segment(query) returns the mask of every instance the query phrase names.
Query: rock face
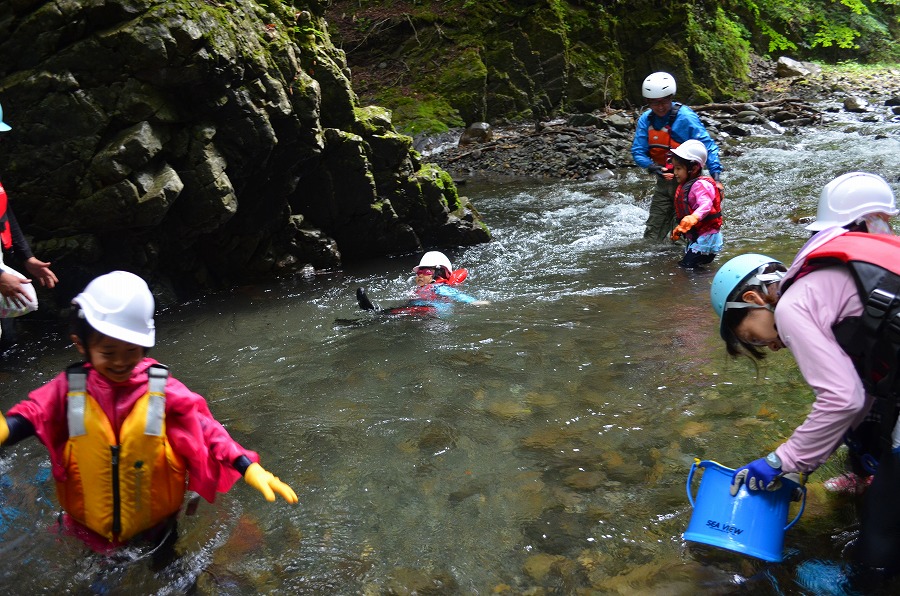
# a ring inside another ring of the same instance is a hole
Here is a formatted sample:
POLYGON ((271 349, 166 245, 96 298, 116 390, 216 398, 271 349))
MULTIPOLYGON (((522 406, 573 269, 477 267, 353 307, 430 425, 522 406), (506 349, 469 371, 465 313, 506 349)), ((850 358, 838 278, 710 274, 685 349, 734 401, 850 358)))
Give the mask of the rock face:
POLYGON ((436 166, 421 163, 409 137, 395 133, 388 110, 357 105, 342 52, 331 45, 320 2, 299 3, 288 14, 281 3, 257 4, 248 0, 194 2, 187 0, 71 0, 64 2, 13 0, 0 4, 0 101, 12 130, 0 136, 0 173, 19 221, 39 258, 51 262, 62 283, 57 297, 63 304, 95 274, 117 268, 132 270, 182 295, 239 281, 313 268, 334 268, 355 257, 413 252, 429 246, 473 244, 490 240, 490 234, 466 199, 459 196, 450 176, 436 166))
POLYGON ((741 29, 723 10, 690 9, 690 3, 662 7, 655 0, 632 0, 628 2, 538 2, 527 0, 500 2, 449 1, 437 2, 331 0, 325 10, 337 41, 347 50, 357 92, 377 103, 395 107, 397 124, 412 134, 443 132, 448 127, 466 126, 483 120, 497 126, 506 121, 545 121, 563 114, 643 105, 639 85, 648 74, 658 70, 671 72, 678 82, 678 99, 693 104, 709 102, 714 98, 749 96, 749 44, 736 33, 741 29))

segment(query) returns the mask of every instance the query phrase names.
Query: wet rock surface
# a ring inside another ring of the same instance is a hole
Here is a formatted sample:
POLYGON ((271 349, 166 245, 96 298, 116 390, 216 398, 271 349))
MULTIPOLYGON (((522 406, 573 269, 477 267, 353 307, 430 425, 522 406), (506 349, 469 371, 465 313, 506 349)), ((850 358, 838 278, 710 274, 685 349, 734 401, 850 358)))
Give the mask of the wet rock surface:
POLYGON ((336 269, 356 259, 423 251, 425 247, 471 245, 491 239, 475 208, 458 193, 449 174, 419 160, 410 138, 395 131, 389 109, 360 105, 351 87, 344 53, 330 42, 318 2, 296 13, 284 3, 271 3, 271 15, 252 0, 201 3, 142 0, 109 3, 74 0, 64 6, 32 1, 3 3, 0 34, 5 43, 0 69, 3 115, 12 127, 0 144, 3 183, 36 256, 52 264, 60 282, 53 292, 38 290, 41 318, 67 309, 71 298, 98 274, 115 269, 131 270, 149 280, 161 304, 241 283, 336 269))

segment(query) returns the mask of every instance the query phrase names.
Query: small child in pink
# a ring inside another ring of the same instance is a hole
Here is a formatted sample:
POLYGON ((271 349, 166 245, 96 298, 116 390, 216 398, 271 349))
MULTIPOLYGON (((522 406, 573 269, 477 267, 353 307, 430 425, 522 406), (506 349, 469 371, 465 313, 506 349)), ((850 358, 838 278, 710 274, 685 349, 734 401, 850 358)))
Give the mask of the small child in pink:
POLYGON ((706 162, 708 152, 702 141, 688 140, 671 151, 675 177, 679 183, 674 197, 676 217, 681 223, 672 230, 671 237, 674 242, 683 234, 688 241, 684 256, 678 264, 682 267, 692 269, 711 263, 724 244, 721 232, 722 219, 721 206, 721 190, 717 182, 711 177, 701 175, 706 162))

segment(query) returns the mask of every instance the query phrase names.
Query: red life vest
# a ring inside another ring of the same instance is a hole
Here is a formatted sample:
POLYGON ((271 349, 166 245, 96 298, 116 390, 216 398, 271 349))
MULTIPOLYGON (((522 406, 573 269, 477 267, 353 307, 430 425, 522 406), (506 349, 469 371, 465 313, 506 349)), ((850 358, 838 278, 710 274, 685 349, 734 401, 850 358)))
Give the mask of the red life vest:
POLYGON ((652 161, 661 166, 665 166, 671 149, 678 147, 681 143, 675 141, 671 135, 671 129, 674 121, 682 104, 674 102, 673 107, 668 116, 665 125, 660 129, 656 129, 652 125, 648 127, 648 137, 649 155, 652 161))
POLYGON ((879 398, 875 406, 881 414, 881 438, 890 449, 890 436, 900 403, 900 237, 856 232, 847 232, 830 240, 808 254, 804 263, 794 276, 783 281, 781 287, 782 294, 798 279, 820 268, 837 265, 847 266, 855 280, 864 311, 859 317, 847 317, 832 327, 836 340, 852 360, 867 392, 879 398))
POLYGON ((435 290, 436 285, 440 282, 434 282, 421 286, 417 286, 414 290, 415 299, 427 302, 434 302, 444 300, 444 299, 438 296, 435 290))
MULTIPOLYGON (((467 277, 467 269, 462 268, 449 273, 447 277, 439 277, 436 272, 433 282, 420 287, 416 287, 413 292, 416 299, 431 302, 448 302, 447 298, 438 295, 435 290, 438 285, 446 285, 453 286, 461 284, 467 277)), ((440 269, 441 273, 446 269, 440 269)))
POLYGON ((694 240, 708 231, 718 231, 722 224, 721 206, 722 196, 721 191, 713 178, 706 176, 700 176, 690 180, 677 187, 674 199, 674 204, 678 222, 684 217, 692 212, 687 200, 693 184, 698 180, 703 179, 711 183, 714 189, 713 205, 711 211, 685 235, 694 240))
POLYGON ((0 186, 0 243, 2 246, 3 250, 9 250, 12 246, 12 239, 11 228, 9 223, 7 206, 8 204, 8 197, 1 183, 0 186))
MULTIPOLYGON (((446 278, 440 277, 436 274, 434 281, 437 283, 444 283, 451 286, 459 285, 466 280, 468 272, 466 268, 462 268, 449 273, 449 274, 446 278)), ((440 270, 444 272, 444 269, 440 270)))

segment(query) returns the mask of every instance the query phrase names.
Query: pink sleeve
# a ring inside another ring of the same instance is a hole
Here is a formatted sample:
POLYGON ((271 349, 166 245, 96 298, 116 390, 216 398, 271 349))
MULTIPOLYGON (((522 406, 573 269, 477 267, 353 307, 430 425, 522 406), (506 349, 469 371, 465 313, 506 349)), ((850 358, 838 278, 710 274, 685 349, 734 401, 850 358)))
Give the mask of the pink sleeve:
POLYGON ((692 214, 702 220, 705 216, 711 212, 714 202, 715 190, 712 183, 704 179, 700 179, 691 185, 688 199, 688 203, 692 214))
POLYGON ((55 479, 61 481, 65 479, 65 471, 62 465, 63 452, 68 436, 68 426, 66 410, 66 398, 68 385, 63 371, 49 382, 29 393, 28 399, 21 401, 8 411, 6 415, 20 415, 34 425, 36 437, 47 447, 51 462, 51 470, 55 479))
POLYGON ((776 450, 783 463, 784 471, 811 472, 824 463, 841 443, 847 430, 861 422, 871 405, 871 399, 866 396, 859 376, 851 360, 837 342, 830 327, 846 317, 861 314, 862 308, 853 279, 848 271, 841 266, 816 271, 796 281, 780 299, 775 310, 776 325, 781 339, 791 351, 805 380, 815 392, 815 399, 810 413, 789 439, 776 450))
POLYGON ((188 487, 212 503, 217 492, 227 492, 242 475, 233 466, 234 460, 243 455, 248 457, 251 462, 259 462, 259 457, 255 452, 244 449, 213 416, 204 398, 188 389, 179 380, 169 377, 166 389, 166 432, 176 452, 186 460, 189 474, 188 487))

